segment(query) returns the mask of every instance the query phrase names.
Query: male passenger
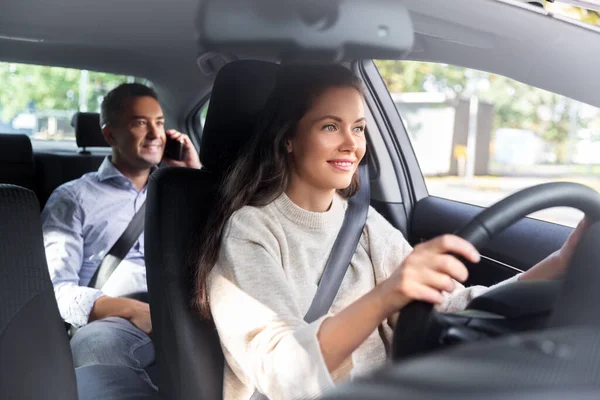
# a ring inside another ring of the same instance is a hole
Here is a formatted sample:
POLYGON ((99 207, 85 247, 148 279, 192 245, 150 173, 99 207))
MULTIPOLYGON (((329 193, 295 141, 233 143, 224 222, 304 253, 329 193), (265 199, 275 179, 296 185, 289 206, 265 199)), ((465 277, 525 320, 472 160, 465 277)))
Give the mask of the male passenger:
POLYGON ((53 192, 42 213, 43 229, 47 260, 61 316, 66 322, 79 329, 70 342, 76 369, 92 365, 122 365, 132 371, 149 387, 156 388, 144 368, 154 363, 154 349, 150 336, 152 329, 149 305, 142 301, 121 297, 134 293, 147 292, 143 233, 139 237, 112 275, 99 290, 87 286, 105 255, 119 238, 146 199, 148 177, 159 163, 174 166, 201 168, 197 152, 188 136, 174 130, 165 131, 164 116, 156 94, 151 88, 137 83, 119 85, 105 96, 101 107, 102 133, 112 148, 112 155, 106 158, 98 170, 61 186, 53 192), (187 154, 183 161, 174 161, 163 157, 167 137, 182 141, 187 154))

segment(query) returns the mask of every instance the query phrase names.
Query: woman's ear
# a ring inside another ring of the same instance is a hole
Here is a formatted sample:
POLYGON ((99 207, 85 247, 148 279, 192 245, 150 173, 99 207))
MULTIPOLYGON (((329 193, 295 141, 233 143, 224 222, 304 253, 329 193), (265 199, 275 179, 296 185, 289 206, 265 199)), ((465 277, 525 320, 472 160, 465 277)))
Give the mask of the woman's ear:
POLYGON ((292 153, 292 149, 293 151, 291 140, 287 140, 286 143, 286 149, 288 153, 292 153))

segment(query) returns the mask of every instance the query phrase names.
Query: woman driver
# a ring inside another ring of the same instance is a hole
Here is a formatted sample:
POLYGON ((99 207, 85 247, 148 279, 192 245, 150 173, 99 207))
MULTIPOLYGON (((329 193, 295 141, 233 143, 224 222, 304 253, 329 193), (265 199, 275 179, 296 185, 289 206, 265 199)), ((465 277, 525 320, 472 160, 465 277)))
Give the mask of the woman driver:
MULTIPOLYGON (((337 65, 296 65, 281 67, 275 88, 268 101, 253 141, 230 172, 221 191, 219 206, 197 246, 197 303, 204 316, 214 318, 226 360, 224 390, 224 400, 249 399, 256 389, 271 400, 315 397, 338 382, 364 374, 386 363, 386 345, 391 341, 393 316, 412 300, 421 300, 436 304, 440 311, 462 310, 470 300, 489 289, 481 286, 466 288, 459 283, 467 279, 468 269, 450 252, 476 263, 481 257, 471 244, 457 236, 444 235, 411 248, 401 233, 371 207, 359 244, 329 313, 313 323, 306 323, 303 318, 314 296, 330 252, 343 222, 347 201, 358 189, 357 168, 366 151, 365 127, 367 123, 361 83, 349 69, 337 65)), ((498 285, 518 279, 552 279, 563 272, 583 227, 582 222, 561 249, 524 273, 498 285)))

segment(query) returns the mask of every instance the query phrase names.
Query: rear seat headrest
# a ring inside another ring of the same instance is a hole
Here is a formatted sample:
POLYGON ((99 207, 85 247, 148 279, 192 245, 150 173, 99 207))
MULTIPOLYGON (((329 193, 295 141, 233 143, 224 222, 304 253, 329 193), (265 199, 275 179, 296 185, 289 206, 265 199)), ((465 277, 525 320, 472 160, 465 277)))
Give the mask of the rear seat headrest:
POLYGON ((209 170, 223 172, 229 168, 239 152, 247 143, 251 136, 257 116, 264 107, 269 96, 275 85, 276 77, 279 66, 271 62, 251 60, 241 60, 229 63, 220 70, 215 80, 202 136, 200 152, 200 159, 204 168, 209 170))
POLYGON ((109 147, 109 145, 103 137, 100 124, 100 116, 98 113, 84 112, 78 112, 74 114, 71 123, 75 130, 76 141, 78 147, 109 147))
POLYGON ((35 167, 31 142, 28 136, 21 134, 0 134, 0 183, 7 183, 14 184, 28 188, 33 188, 34 184, 35 167))
POLYGON ((5 163, 33 163, 33 154, 31 142, 28 136, 21 134, 0 134, 0 162, 5 163))

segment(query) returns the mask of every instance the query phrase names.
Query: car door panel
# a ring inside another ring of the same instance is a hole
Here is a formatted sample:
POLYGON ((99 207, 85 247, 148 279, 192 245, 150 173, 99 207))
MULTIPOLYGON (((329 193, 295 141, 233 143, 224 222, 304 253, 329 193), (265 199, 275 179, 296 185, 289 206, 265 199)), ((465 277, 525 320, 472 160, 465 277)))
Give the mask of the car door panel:
MULTIPOLYGON (((530 218, 523 218, 492 239, 481 251, 483 257, 480 263, 476 265, 468 265, 470 273, 469 285, 476 284, 490 285, 513 276, 519 270, 526 270, 559 248, 573 229, 568 227, 530 218)), ((412 244, 418 243, 446 233, 453 233, 468 222, 484 208, 433 196, 428 196, 417 202, 411 217, 409 231, 409 238, 412 244)))
POLYGON ((371 199, 371 206, 377 210, 381 215, 395 227, 401 231, 405 237, 408 237, 408 219, 405 211, 404 204, 400 203, 386 202, 371 199))

